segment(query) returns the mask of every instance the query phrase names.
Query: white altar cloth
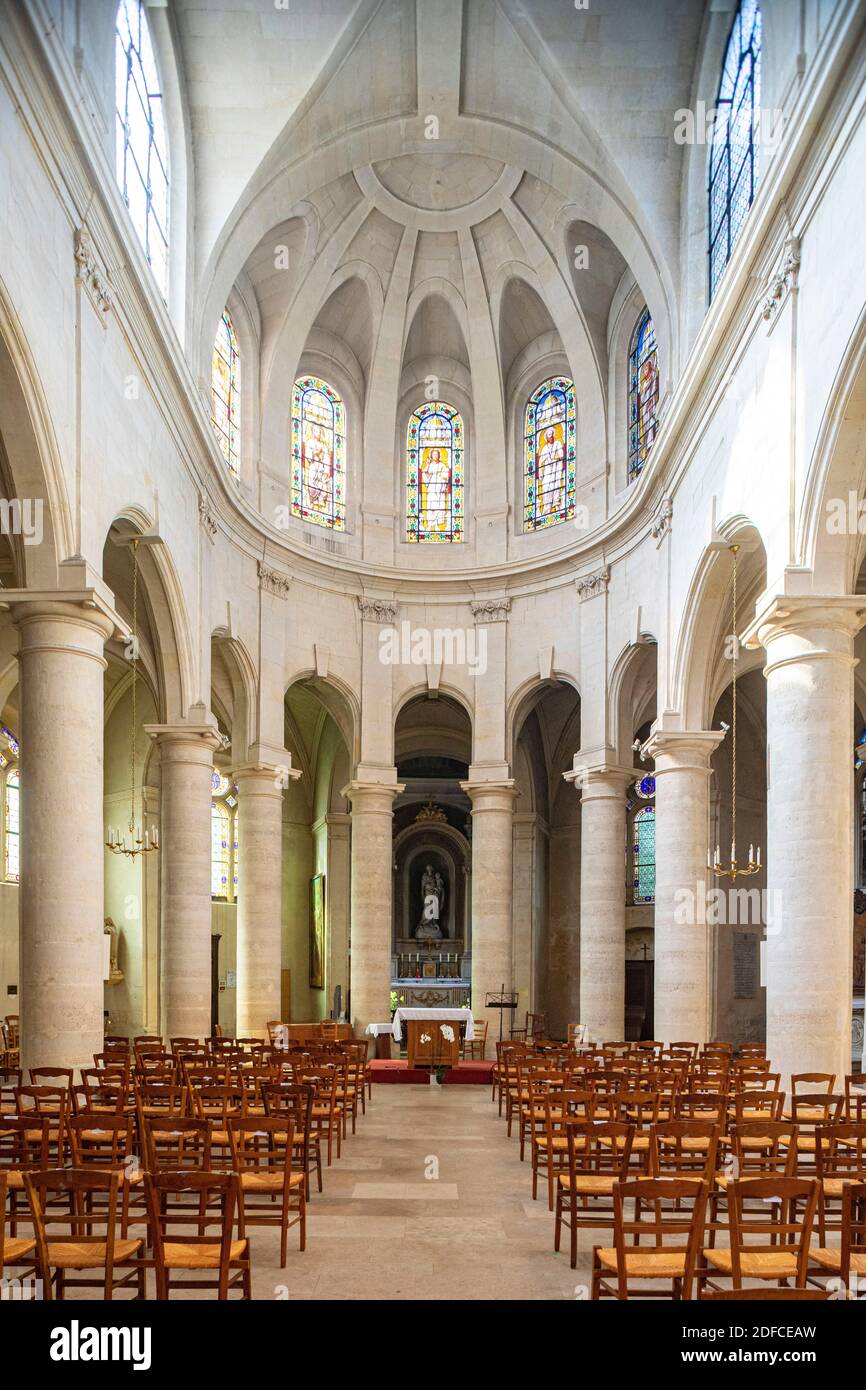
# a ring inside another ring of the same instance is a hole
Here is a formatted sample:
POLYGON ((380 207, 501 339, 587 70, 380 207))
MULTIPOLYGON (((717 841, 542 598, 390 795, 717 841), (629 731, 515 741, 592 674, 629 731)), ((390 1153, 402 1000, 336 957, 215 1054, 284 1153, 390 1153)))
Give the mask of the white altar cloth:
POLYGON ((474 1029, 472 1015, 470 1009, 424 1008, 401 1007, 396 1010, 393 1021, 393 1038, 399 1042, 402 1037, 402 1020, 415 1020, 430 1021, 437 1024, 456 1023, 465 1023, 465 1039, 471 1042, 474 1038, 474 1029))
POLYGON ((394 1031, 394 1026, 390 1023, 369 1023, 364 1031, 368 1035, 375 1037, 382 1035, 393 1035, 394 1031))

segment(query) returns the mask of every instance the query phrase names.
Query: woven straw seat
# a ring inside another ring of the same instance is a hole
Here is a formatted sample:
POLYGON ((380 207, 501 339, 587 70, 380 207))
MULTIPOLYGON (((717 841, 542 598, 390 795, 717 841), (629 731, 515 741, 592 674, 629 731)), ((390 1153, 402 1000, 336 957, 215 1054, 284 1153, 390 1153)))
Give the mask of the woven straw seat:
MULTIPOLYGON (((686 1257, 684 1252, 661 1250, 642 1250, 638 1249, 633 1252, 627 1250, 625 1257, 627 1275, 631 1278, 660 1278, 671 1279, 684 1277, 686 1257)), ((617 1272, 617 1251, 612 1248, 596 1248, 594 1254, 604 1270, 613 1273, 617 1272)))
POLYGON ((577 1175, 573 1183, 570 1174, 560 1174, 558 1178, 559 1184, 565 1189, 584 1195, 612 1195, 613 1185, 617 1178, 611 1175, 597 1174, 587 1174, 577 1175))
MULTIPOLYGON (((797 1259, 795 1254, 782 1251, 741 1251, 740 1262, 742 1275, 746 1277, 776 1279, 797 1277, 797 1259)), ((721 1248, 708 1248, 703 1251, 707 1263, 727 1275, 732 1275, 732 1258, 729 1250, 721 1248)))
MULTIPOLYGON (((819 1247, 810 1249, 810 1260, 825 1269, 836 1272, 841 1270, 841 1251, 837 1248, 829 1248, 819 1247)), ((851 1270, 858 1275, 866 1275, 866 1253, 851 1252, 851 1270)))
POLYGON ((562 1136, 556 1135, 548 1137, 546 1134, 536 1134, 535 1139, 536 1145, 543 1148, 551 1148, 558 1151, 567 1151, 567 1139, 562 1136))
MULTIPOLYGON (((283 1172, 255 1171, 245 1171, 240 1176, 242 1189, 246 1192, 263 1192, 280 1193, 283 1189, 283 1172)), ((289 1182, 291 1187, 298 1187, 305 1181, 304 1174, 300 1172, 290 1174, 289 1182)))
POLYGON ((4 1263, 15 1264, 34 1251, 37 1243, 32 1239, 22 1238, 7 1238, 4 1247, 4 1263))
MULTIPOLYGON (((650 1143, 650 1139, 649 1135, 643 1134, 637 1134, 633 1139, 631 1147, 631 1153, 645 1153, 649 1151, 650 1143)), ((602 1146, 606 1148, 611 1147, 611 1138, 603 1136, 599 1141, 602 1146)), ((622 1137, 618 1137, 615 1142, 617 1149, 623 1149, 626 1140, 622 1137)))
MULTIPOLYGON (((167 1268, 193 1270, 218 1268, 220 1263, 220 1243, 216 1241, 212 1244, 167 1243, 164 1247, 164 1261, 167 1268)), ((231 1241, 230 1254, 230 1262, 239 1261, 247 1255, 248 1243, 246 1239, 231 1241)))
POLYGON ((24 1191, 24 1181, 23 1174, 20 1170, 12 1169, 7 1169, 5 1172, 7 1180, 7 1186, 9 1191, 24 1191))
MULTIPOLYGON (((51 1267, 80 1270, 105 1267, 107 1247, 105 1241, 74 1241, 59 1243, 48 1242, 48 1262, 51 1267)), ((121 1263, 132 1258, 140 1253, 144 1242, 140 1239, 127 1239, 114 1241, 114 1263, 121 1263)))

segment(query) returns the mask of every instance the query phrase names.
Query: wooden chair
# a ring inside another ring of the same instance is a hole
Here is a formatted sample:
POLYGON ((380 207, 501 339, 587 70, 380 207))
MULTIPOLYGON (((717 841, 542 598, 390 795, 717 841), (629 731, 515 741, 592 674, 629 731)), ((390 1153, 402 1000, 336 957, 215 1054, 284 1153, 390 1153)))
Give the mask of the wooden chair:
POLYGON ((135 1285, 137 1299, 145 1299, 145 1265, 142 1238, 119 1238, 116 1233, 119 1180, 118 1173, 94 1169, 84 1170, 74 1168, 24 1172, 25 1185, 33 1217, 37 1259, 42 1281, 42 1296, 47 1300, 64 1298, 69 1288, 101 1288, 104 1300, 111 1300, 116 1290, 135 1285), (62 1212, 53 1208, 52 1201, 68 1194, 70 1209, 62 1212), (69 1227, 68 1233, 61 1234, 53 1229, 57 1226, 69 1227), (94 1201, 99 1195, 105 1198, 104 1206, 94 1201), (96 1278, 89 1271, 101 1271, 96 1278))
POLYGON ((790 1121, 780 1120, 753 1119, 740 1121, 731 1128, 730 1149, 725 1171, 716 1174, 715 1183, 710 1192, 707 1225, 710 1246, 714 1245, 716 1234, 728 1230, 727 1205, 727 1190, 733 1181, 744 1183, 757 1179, 782 1178, 794 1178, 797 1173, 797 1128, 790 1121))
POLYGON ((210 1142, 212 1158, 214 1150, 222 1150, 221 1158, 226 1169, 230 1166, 230 1141, 228 1129, 228 1119, 241 1117, 244 1113, 244 1092, 240 1086, 225 1085, 193 1087, 191 1094, 193 1115, 201 1119, 207 1119, 211 1126, 210 1142))
POLYGON ((229 1118, 229 1131, 234 1169, 238 1179, 238 1235, 244 1239, 248 1225, 278 1226, 280 1230, 280 1268, 286 1266, 288 1229, 292 1226, 299 1225, 299 1249, 305 1250, 306 1192, 307 1178, 303 1168, 293 1169, 294 1123, 290 1116, 229 1118))
POLYGON ((127 1237, 134 1198, 143 1220, 145 1211, 142 1164, 136 1150, 134 1118, 130 1115, 114 1114, 84 1114, 70 1117, 67 1121, 67 1130, 73 1167, 83 1171, 95 1169, 117 1173, 119 1182, 121 1237, 127 1237))
POLYGON ((730 1247, 705 1247, 702 1254, 705 1264, 697 1272, 699 1294, 710 1280, 710 1274, 731 1279, 733 1288, 742 1288, 744 1279, 768 1280, 781 1283, 792 1279, 797 1287, 805 1286, 810 1243, 818 1197, 817 1180, 783 1177, 758 1177, 730 1181, 727 1185, 730 1247), (756 1208, 747 1208, 746 1202, 757 1203, 756 1208))
POLYGON ((486 1043, 489 1024, 487 1020, 479 1019, 473 1019, 473 1040, 467 1040, 464 1035, 462 1046, 464 1060, 484 1060, 486 1055, 486 1043))
POLYGON ((211 1170, 211 1123, 209 1119, 192 1116, 152 1115, 144 1117, 142 1124, 143 1158, 146 1171, 151 1172, 178 1170, 211 1170))
POLYGON ((841 1116, 845 1101, 844 1094, 808 1093, 792 1096, 789 1113, 793 1124, 798 1126, 798 1171, 802 1174, 816 1175, 817 1171, 817 1149, 824 1141, 822 1137, 827 1127, 836 1124, 841 1116))
POLYGON ((237 1174, 173 1170, 146 1174, 146 1190, 154 1250, 157 1300, 168 1300, 172 1289, 216 1291, 218 1300, 227 1300, 231 1290, 240 1289, 243 1300, 251 1300, 251 1269, 248 1238, 232 1239, 238 1195, 237 1174), (211 1235, 203 1228, 207 1225, 219 1225, 219 1234, 211 1235), (211 1218, 203 1220, 203 1212, 212 1212, 211 1218), (186 1279, 178 1277, 184 1274, 200 1276, 186 1279), (177 1197, 192 1200, 170 1201, 177 1197))
POLYGON ((669 1052, 673 1056, 684 1056, 692 1060, 696 1059, 699 1051, 699 1045, 697 1042, 685 1041, 677 1041, 670 1044, 669 1052))
POLYGON ((672 1297, 677 1300, 691 1298, 696 1262, 702 1239, 708 1185, 700 1179, 642 1177, 615 1183, 613 1190, 614 1247, 595 1247, 593 1251, 592 1300, 610 1296, 624 1301, 629 1298, 631 1281, 664 1281, 671 1289, 641 1288, 637 1297, 672 1297), (625 1204, 634 1201, 634 1218, 627 1220, 625 1204))
POLYGON ((824 1126, 819 1132, 821 1140, 815 1151, 816 1173, 820 1186, 818 1213, 818 1238, 821 1246, 827 1246, 827 1230, 841 1230, 843 1215, 843 1200, 845 1188, 852 1183, 866 1183, 866 1123, 841 1122, 824 1126))
POLYGON ((611 1227, 613 1219, 613 1183, 627 1177, 635 1126, 615 1121, 595 1121, 567 1120, 565 1124, 568 1169, 557 1176, 554 1246, 556 1252, 560 1249, 562 1225, 568 1226, 570 1234, 570 1265, 575 1269, 577 1260, 577 1239, 579 1230, 611 1227))
POLYGON ((0 1115, 17 1113, 17 1107, 15 1094, 22 1084, 22 1072, 19 1067, 7 1066, 3 1065, 0 1069, 0 1115))
POLYGON ((0 1280, 6 1280, 5 1270, 7 1266, 15 1268, 23 1267, 22 1275, 16 1274, 15 1278, 34 1277, 37 1272, 35 1253, 36 1249, 36 1242, 34 1238, 6 1236, 7 1212, 7 1197, 9 1173, 0 1167, 0 1280))
POLYGON ((720 1129, 715 1123, 692 1119, 659 1121, 652 1127, 648 1172, 651 1177, 668 1179, 683 1178, 698 1179, 707 1183, 708 1193, 715 1179, 720 1129))
POLYGON ((866 1278, 866 1182, 862 1181, 846 1183, 843 1190, 840 1247, 827 1248, 822 1240, 820 1246, 811 1248, 810 1259, 820 1274, 836 1276, 847 1298, 862 1298, 862 1293, 858 1292, 858 1281, 866 1278))
POLYGON ((296 1084, 285 1082, 267 1082, 262 1085, 262 1096, 265 1114, 271 1118, 291 1118, 293 1125, 293 1145, 305 1178, 305 1189, 306 1201, 311 1200, 310 1173, 316 1171, 318 1192, 322 1193, 322 1161, 320 1132, 313 1127, 312 1115, 315 1093, 313 1085, 296 1084))
POLYGON ((312 1113, 313 1130, 326 1145, 328 1166, 332 1165, 334 1145, 336 1141, 336 1158, 341 1157, 342 1119, 337 1100, 337 1088, 339 1076, 336 1067, 322 1066, 301 1066, 299 1077, 301 1083, 312 1085, 314 1090, 312 1113))
POLYGON ((568 1147, 565 1126, 567 1120, 583 1119, 587 1121, 592 1118, 592 1094, 588 1091, 570 1088, 565 1088, 559 1091, 552 1091, 539 1098, 542 1114, 540 1123, 534 1123, 531 1132, 532 1198, 536 1201, 539 1169, 544 1168, 547 1178, 549 1210, 554 1210, 554 1201, 557 1173, 567 1167, 567 1153, 568 1147))

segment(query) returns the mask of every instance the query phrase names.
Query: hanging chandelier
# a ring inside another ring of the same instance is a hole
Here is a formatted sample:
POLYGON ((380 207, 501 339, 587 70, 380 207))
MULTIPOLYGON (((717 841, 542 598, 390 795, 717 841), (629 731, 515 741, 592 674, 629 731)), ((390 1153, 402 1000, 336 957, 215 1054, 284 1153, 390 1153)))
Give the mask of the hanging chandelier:
POLYGON ((707 867, 718 877, 730 877, 734 880, 739 877, 753 875, 761 870, 761 850, 759 845, 756 858, 754 845, 750 844, 747 864, 739 865, 737 859, 736 812, 737 786, 737 666, 739 641, 737 614, 737 569, 739 544, 732 544, 729 548, 733 557, 732 608, 732 659, 733 663, 732 686, 731 759, 731 839, 730 862, 724 865, 721 860, 720 848, 717 842, 714 858, 708 853, 707 867))
POLYGON ((106 847, 112 852, 134 860, 140 854, 150 853, 159 848, 158 829, 154 826, 144 830, 135 820, 136 776, 137 691, 139 642, 138 631, 138 537, 132 540, 133 568, 133 624, 131 648, 132 667, 130 765, 131 797, 130 818, 125 831, 120 831, 114 827, 109 827, 106 847))

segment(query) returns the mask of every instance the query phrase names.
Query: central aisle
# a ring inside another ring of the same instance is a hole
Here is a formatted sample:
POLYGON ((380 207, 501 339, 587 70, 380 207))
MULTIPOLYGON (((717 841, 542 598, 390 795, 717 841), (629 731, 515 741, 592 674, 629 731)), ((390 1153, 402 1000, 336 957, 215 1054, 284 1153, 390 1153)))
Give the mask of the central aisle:
POLYGON ((276 1237, 261 1229, 254 1233, 254 1297, 299 1299, 468 1300, 573 1299, 587 1295, 575 1288, 588 1281, 590 1244, 587 1239, 575 1272, 569 1269, 567 1253, 553 1253, 553 1214, 548 1212, 545 1195, 532 1202, 530 1161, 520 1164, 517 1138, 508 1139, 488 1087, 378 1086, 354 1137, 349 1137, 341 1159, 324 1172, 324 1193, 315 1193, 308 1209, 307 1251, 300 1255, 292 1231, 287 1269, 281 1271, 273 1257, 276 1237))

